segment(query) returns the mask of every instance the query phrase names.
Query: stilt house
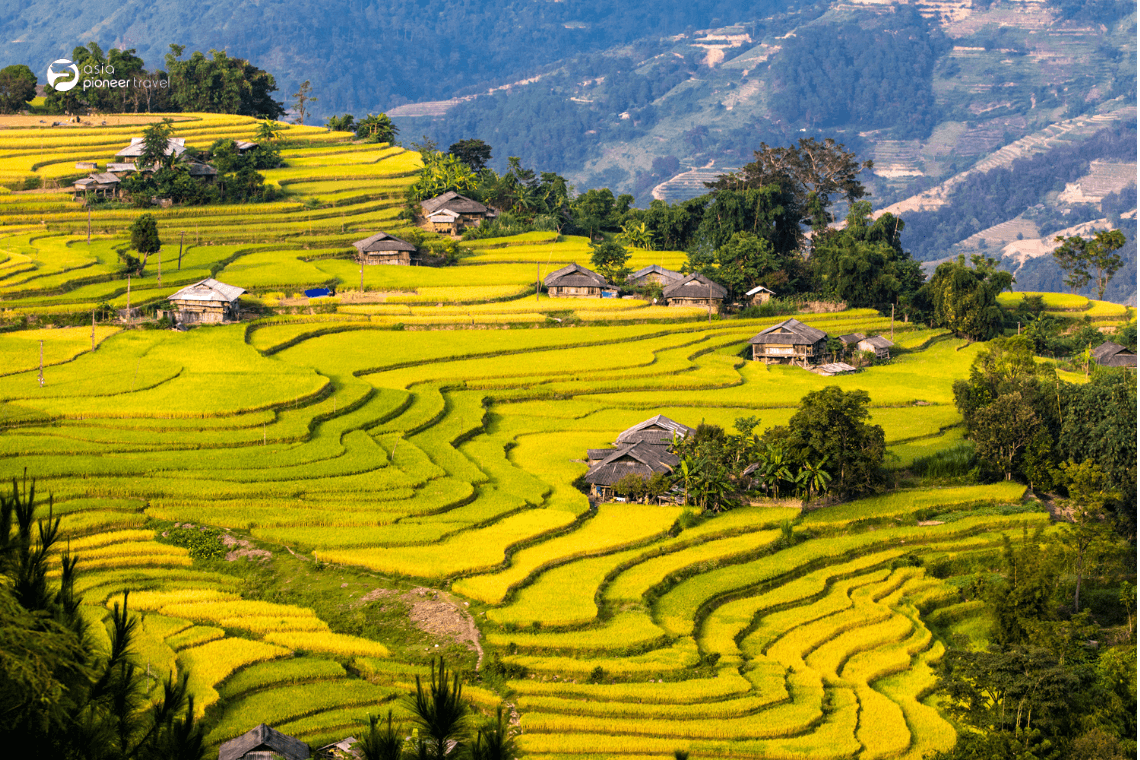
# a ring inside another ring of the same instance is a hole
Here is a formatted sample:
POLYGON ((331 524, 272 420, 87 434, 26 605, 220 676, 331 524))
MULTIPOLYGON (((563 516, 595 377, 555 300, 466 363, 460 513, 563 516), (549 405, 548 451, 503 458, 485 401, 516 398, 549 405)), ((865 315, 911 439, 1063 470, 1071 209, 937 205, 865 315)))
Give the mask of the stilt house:
POLYGON ((175 307, 171 312, 172 321, 179 325, 191 326, 197 324, 217 324, 240 320, 240 296, 247 291, 241 288, 225 284, 209 278, 183 288, 167 299, 175 307))

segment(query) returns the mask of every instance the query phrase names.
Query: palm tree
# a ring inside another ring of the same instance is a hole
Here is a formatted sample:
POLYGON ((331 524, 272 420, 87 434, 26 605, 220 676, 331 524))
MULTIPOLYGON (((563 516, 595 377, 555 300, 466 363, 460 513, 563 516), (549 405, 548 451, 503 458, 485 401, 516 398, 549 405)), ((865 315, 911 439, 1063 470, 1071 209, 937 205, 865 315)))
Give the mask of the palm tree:
POLYGON ((441 657, 437 669, 433 663, 430 688, 425 689, 419 676, 416 677, 416 694, 408 700, 413 722, 420 730, 420 737, 414 740, 416 754, 434 760, 444 760, 461 756, 468 745, 468 728, 470 709, 462 699, 462 686, 459 673, 449 674, 444 661, 441 657))
POLYGON ((266 118, 259 123, 256 135, 257 140, 264 142, 269 141, 273 141, 277 139, 282 131, 282 127, 276 122, 270 119, 266 118))
POLYGON ((800 475, 805 483, 807 492, 807 500, 811 499, 813 491, 818 494, 823 492, 827 487, 832 477, 824 468, 827 462, 827 457, 825 457, 813 465, 810 461, 803 464, 800 471, 800 475))

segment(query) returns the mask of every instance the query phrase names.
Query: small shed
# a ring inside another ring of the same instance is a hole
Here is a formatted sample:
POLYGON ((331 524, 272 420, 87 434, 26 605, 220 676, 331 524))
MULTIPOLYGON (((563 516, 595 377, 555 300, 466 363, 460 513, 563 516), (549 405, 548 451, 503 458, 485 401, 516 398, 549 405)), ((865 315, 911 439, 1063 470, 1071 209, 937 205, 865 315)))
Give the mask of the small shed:
POLYGON ((284 760, 306 760, 311 756, 308 744, 294 737, 282 733, 264 724, 260 724, 244 734, 222 744, 219 750, 218 760, 270 760, 275 757, 284 760))
POLYGON ((186 164, 190 176, 207 184, 212 184, 215 182, 218 172, 216 168, 209 164, 198 161, 191 161, 186 164))
POLYGON ((704 306, 712 308, 719 308, 727 294, 727 289, 698 273, 693 273, 663 289, 663 294, 668 306, 704 306))
POLYGON ((239 154, 245 153, 258 147, 259 144, 255 142, 238 140, 239 141, 235 141, 235 147, 239 154))
POLYGON ((832 376, 840 374, 844 374, 856 371, 856 367, 844 362, 835 362, 820 365, 815 371, 822 376, 832 376))
POLYGON ((219 324, 240 319, 240 296, 246 292, 243 288, 225 284, 211 278, 208 278, 183 288, 167 298, 174 308, 171 314, 172 320, 179 325, 191 326, 197 324, 219 324))
POLYGON ((462 221, 459 214, 449 209, 443 209, 428 216, 428 222, 432 231, 438 233, 454 235, 460 234, 463 229, 462 221))
POLYGON ((765 329, 751 339, 754 360, 763 361, 767 364, 774 363, 794 364, 804 366, 817 363, 827 353, 827 334, 819 329, 806 325, 793 318, 791 318, 765 329))
POLYGON ((759 285, 746 292, 746 296, 750 298, 750 305, 761 305, 767 303, 774 294, 774 292, 764 286, 759 285))
POLYGON ((664 287, 684 279, 684 275, 657 265, 650 265, 635 272, 628 278, 627 285, 634 288, 643 287, 651 283, 657 283, 664 287))
POLYGON ((893 342, 881 336, 874 336, 862 339, 855 344, 855 350, 873 352, 876 360, 889 360, 890 356, 889 349, 894 346, 893 342))
POLYGON ((603 297, 605 292, 613 290, 613 286, 600 275, 575 263, 571 263, 547 275, 542 281, 551 297, 598 298, 603 297))
POLYGON ((657 473, 670 474, 679 463, 679 457, 669 452, 666 447, 645 442, 638 442, 621 446, 591 467, 584 477, 584 481, 590 485, 592 498, 605 501, 612 498, 614 494, 613 486, 629 475, 635 475, 647 480, 657 473))
POLYGON ((844 352, 852 350, 854 346, 866 338, 866 335, 862 333, 852 333, 839 336, 837 339, 842 343, 844 352))
POLYGON ((494 218, 498 215, 496 211, 479 202, 453 191, 449 191, 441 195, 421 202, 422 217, 428 219, 434 231, 458 234, 468 227, 478 226, 485 220, 494 218), (435 229, 434 223, 430 222, 432 217, 443 211, 449 211, 454 213, 458 218, 453 227, 446 229, 435 229))
POLYGON ((356 259, 363 264, 370 265, 409 265, 418 263, 419 259, 417 249, 413 244, 393 236, 385 232, 379 232, 369 237, 352 243, 357 250, 356 259))
POLYGON ((76 181, 73 186, 74 193, 77 199, 91 193, 98 197, 117 197, 121 195, 120 179, 115 174, 108 172, 90 174, 89 176, 76 181))
MULTIPOLYGON (((143 137, 132 137, 130 145, 117 152, 116 157, 127 163, 135 164, 145 151, 145 141, 143 137)), ((181 157, 186 149, 184 138, 170 137, 167 141, 167 145, 163 155, 181 157)))
POLYGON ((1135 354, 1124 346, 1111 341, 1107 341, 1091 351, 1093 361, 1103 367, 1123 367, 1135 369, 1137 365, 1135 354))

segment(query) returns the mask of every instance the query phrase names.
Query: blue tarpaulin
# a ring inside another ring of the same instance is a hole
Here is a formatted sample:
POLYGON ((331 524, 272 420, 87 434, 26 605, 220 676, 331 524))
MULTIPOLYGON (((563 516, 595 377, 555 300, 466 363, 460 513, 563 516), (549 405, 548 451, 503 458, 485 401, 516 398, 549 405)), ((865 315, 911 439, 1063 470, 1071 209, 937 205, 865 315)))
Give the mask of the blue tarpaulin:
POLYGON ((333 295, 332 291, 327 288, 316 288, 312 289, 308 289, 304 291, 305 296, 309 298, 321 297, 325 297, 333 295))

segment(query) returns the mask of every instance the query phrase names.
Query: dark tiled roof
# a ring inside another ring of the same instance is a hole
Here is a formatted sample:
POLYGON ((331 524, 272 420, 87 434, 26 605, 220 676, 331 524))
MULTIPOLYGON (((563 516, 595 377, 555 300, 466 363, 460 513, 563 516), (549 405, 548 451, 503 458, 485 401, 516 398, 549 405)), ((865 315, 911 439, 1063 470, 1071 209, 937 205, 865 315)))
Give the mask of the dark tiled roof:
POLYGON ((674 434, 679 438, 683 438, 695 432, 693 428, 677 422, 659 414, 624 431, 618 436, 617 441, 619 445, 639 442, 643 441, 658 444, 671 444, 674 434))
POLYGON ((549 274, 542 280, 547 287, 608 287, 609 283, 602 276, 575 263, 571 263, 549 274))
POLYGON ((293 737, 284 734, 264 724, 260 724, 244 734, 221 745, 219 752, 219 760, 237 760, 252 752, 269 751, 276 753, 286 760, 306 760, 311 755, 307 744, 293 737))
POLYGON ((488 207, 481 203, 465 196, 461 195, 454 191, 450 191, 434 198, 420 202, 424 213, 429 214, 445 209, 461 214, 486 214, 492 211, 488 207))
POLYGON ((853 345, 866 338, 865 334, 861 333, 852 333, 850 334, 842 335, 837 338, 846 346, 853 345))
POLYGON ((894 346, 893 342, 881 336, 873 336, 860 341, 860 343, 865 343, 880 349, 894 346))
POLYGON ((607 448, 603 449, 587 449, 587 459, 593 461, 604 459, 616 451, 614 448, 607 448))
POLYGON ((383 232, 379 232, 369 237, 352 243, 361 253, 374 252, 415 251, 415 246, 405 241, 383 232))
POLYGON ((1092 357, 1095 361, 1100 362, 1104 359, 1115 355, 1127 351, 1126 347, 1111 341, 1107 341, 1091 351, 1092 357))
POLYGON ((699 273, 693 273, 670 285, 663 290, 663 295, 666 299, 675 298, 708 299, 710 296, 715 299, 723 299, 727 294, 727 290, 722 286, 712 281, 699 273))
POLYGON ((750 344, 757 344, 812 345, 827 338, 826 333, 813 327, 808 326, 792 318, 765 329, 751 339, 750 344))
POLYGON ((668 452, 667 447, 644 442, 639 442, 621 447, 589 470, 584 477, 585 482, 596 485, 612 485, 631 474, 637 475, 644 478, 648 478, 657 473, 670 473, 679 463, 679 457, 668 452))

